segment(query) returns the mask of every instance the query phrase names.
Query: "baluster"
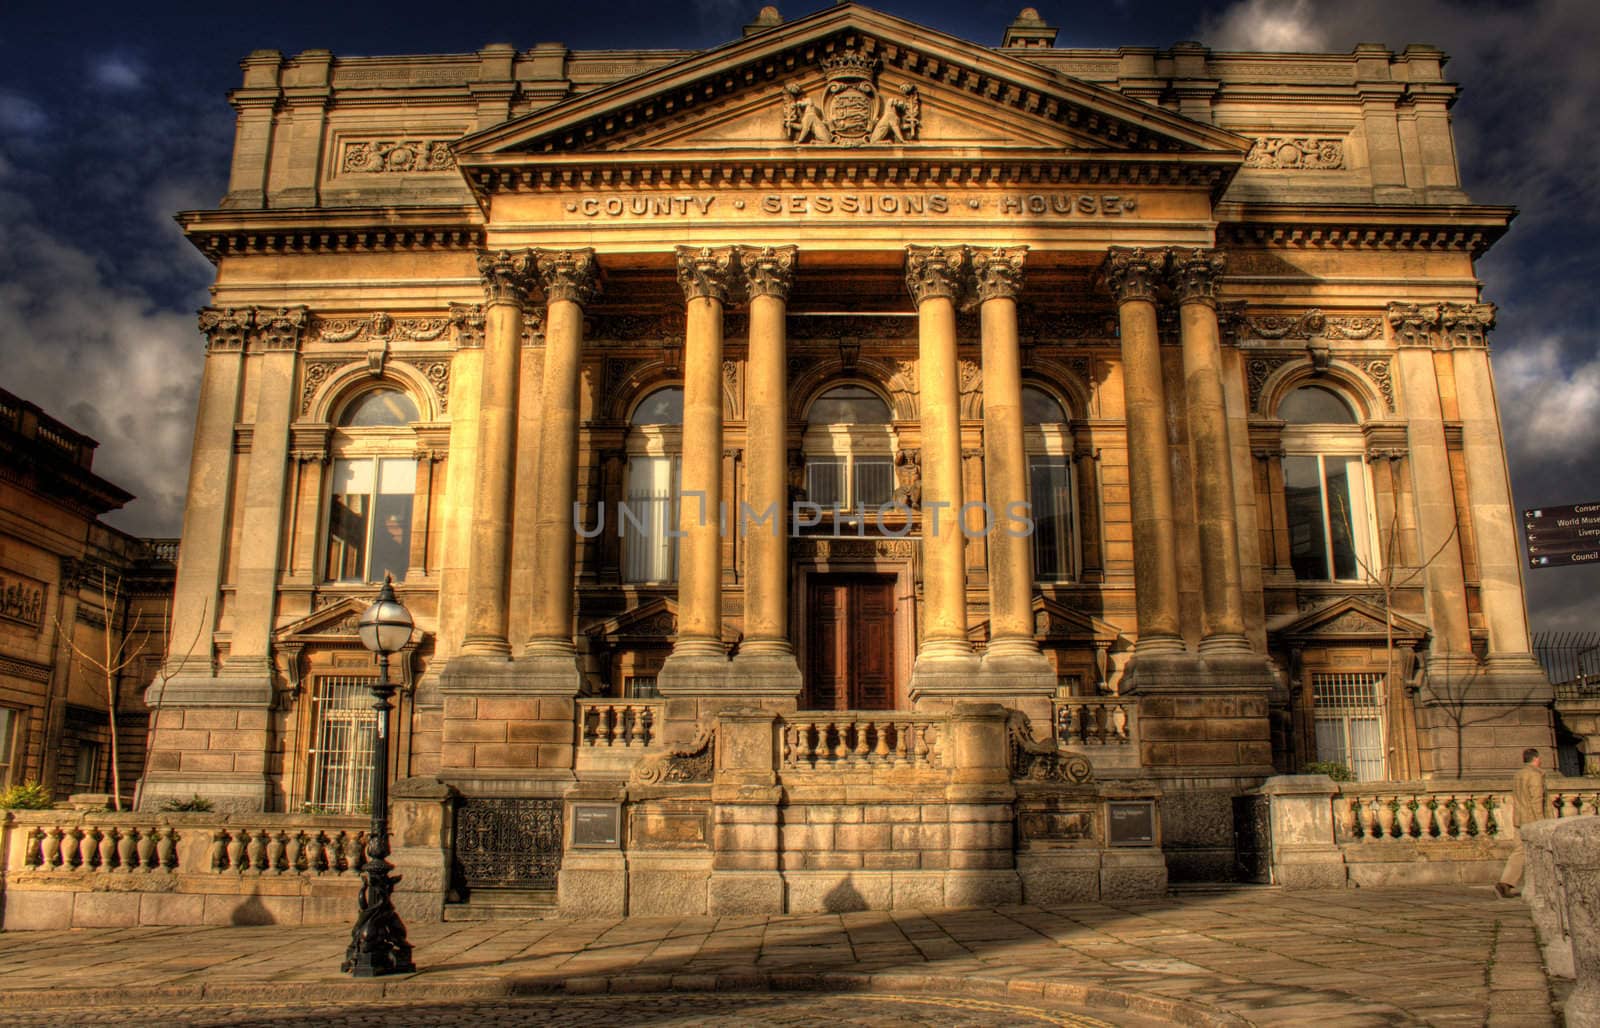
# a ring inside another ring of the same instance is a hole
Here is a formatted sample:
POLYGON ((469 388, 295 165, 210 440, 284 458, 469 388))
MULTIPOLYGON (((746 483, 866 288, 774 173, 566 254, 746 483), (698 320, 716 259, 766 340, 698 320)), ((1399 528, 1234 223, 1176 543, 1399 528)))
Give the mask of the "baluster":
POLYGON ((117 848, 115 839, 116 831, 114 827, 108 826, 103 829, 98 828, 94 830, 96 835, 95 864, 95 870, 102 873, 112 871, 114 866, 117 848))
POLYGON ((1395 809, 1396 820, 1399 838, 1406 839, 1413 838, 1415 799, 1408 798, 1397 798, 1397 805, 1395 809))
POLYGON ((276 875, 281 875, 284 870, 283 860, 285 849, 284 833, 280 830, 269 834, 268 839, 266 858, 266 871, 276 875))
POLYGON ((156 839, 160 829, 155 826, 140 831, 136 849, 136 858, 138 868, 143 871, 154 870, 156 866, 154 860, 156 853, 156 839))
POLYGON ((227 862, 226 869, 241 874, 245 871, 245 857, 248 846, 248 830, 230 831, 226 850, 227 862))
POLYGON ((306 851, 306 872, 313 875, 321 875, 326 867, 326 847, 320 831, 313 829, 307 832, 306 851))
POLYGON ((1561 794, 1556 794, 1551 801, 1551 805, 1554 812, 1554 818, 1559 819, 1564 816, 1563 810, 1565 805, 1564 800, 1561 794))
POLYGON ((928 762, 931 748, 928 736, 931 727, 923 723, 922 725, 913 725, 913 742, 915 746, 915 756, 918 762, 928 762))
POLYGON ((80 826, 78 833, 78 869, 86 871, 93 868, 98 854, 98 833, 93 826, 84 827, 80 826))
POLYGON ((341 831, 326 833, 324 851, 328 873, 335 875, 343 873, 347 866, 344 849, 345 833, 341 831))
POLYGON ((1092 715, 1092 734, 1095 743, 1103 745, 1108 742, 1108 708, 1103 705, 1097 705, 1089 709, 1092 715))
POLYGON ((1126 744, 1129 740, 1129 718, 1126 706, 1122 704, 1117 704, 1112 709, 1112 727, 1114 739, 1119 743, 1126 744))
POLYGON ((617 711, 615 706, 607 705, 600 708, 600 723, 602 739, 608 747, 614 746, 617 738, 617 711))
POLYGON ((782 749, 781 760, 786 765, 792 765, 795 761, 798 748, 798 734, 796 725, 785 723, 782 732, 782 749))
POLYGON ((910 736, 914 726, 908 723, 896 723, 895 728, 895 748, 897 760, 902 763, 909 762, 912 758, 910 746, 910 736))
POLYGON ((117 871, 121 873, 129 873, 134 869, 139 835, 135 828, 119 830, 116 850, 117 866, 117 871))
POLYGON ((162 831, 156 845, 156 860, 158 869, 169 873, 176 870, 177 864, 176 841, 176 830, 167 825, 162 831))
POLYGON ((1485 812, 1485 818, 1484 829, 1486 834, 1495 838, 1501 838, 1502 832, 1498 812, 1500 808, 1500 803, 1497 797, 1492 795, 1485 798, 1484 806, 1485 812))
POLYGON ((42 866, 40 843, 44 833, 35 828, 29 830, 25 840, 24 859, 24 866, 37 869, 42 866))
POLYGON ((852 726, 855 741, 854 756, 859 760, 864 760, 869 752, 867 733, 867 723, 857 721, 852 726))
POLYGON ((264 828, 246 831, 246 853, 245 870, 252 875, 260 875, 265 869, 266 862, 265 857, 267 842, 267 834, 264 828))
POLYGON ((1434 799, 1430 796, 1423 794, 1418 797, 1418 806, 1415 813, 1417 829, 1417 837, 1421 839, 1433 838, 1436 832, 1434 813, 1434 799))
POLYGON ((1392 800, 1385 800, 1380 797, 1377 801, 1377 811, 1380 830, 1380 838, 1387 839, 1394 837, 1396 820, 1395 811, 1396 802, 1392 800))
POLYGON ((1489 812, 1484 798, 1474 797, 1471 801, 1471 811, 1473 819, 1472 835, 1479 838, 1488 838, 1488 830, 1489 812))
POLYGON ((1461 825, 1459 815, 1459 803, 1454 795, 1447 797, 1444 806, 1446 813, 1446 820, 1444 836, 1451 839, 1457 839, 1462 837, 1461 825))
POLYGON ((887 734, 887 723, 874 721, 871 726, 876 737, 873 753, 876 758, 886 758, 890 753, 887 734))
POLYGON ((588 746, 595 745, 595 735, 594 724, 597 716, 595 707, 591 704, 585 704, 581 707, 580 734, 583 743, 588 746))
POLYGON ((847 757, 849 751, 846 739, 846 726, 841 726, 836 722, 829 722, 828 729, 833 739, 832 751, 830 755, 833 759, 841 760, 847 757))
POLYGON ((653 730, 655 717, 652 707, 646 706, 641 709, 641 720, 642 730, 641 739, 644 746, 651 746, 654 740, 653 730))
POLYGON ((40 842, 41 846, 41 867, 45 870, 56 870, 61 857, 63 833, 60 827, 55 827, 43 832, 43 837, 40 842))
POLYGON ((299 874, 302 869, 301 858, 303 854, 302 833, 297 829, 293 829, 287 832, 284 851, 285 871, 289 874, 299 874))

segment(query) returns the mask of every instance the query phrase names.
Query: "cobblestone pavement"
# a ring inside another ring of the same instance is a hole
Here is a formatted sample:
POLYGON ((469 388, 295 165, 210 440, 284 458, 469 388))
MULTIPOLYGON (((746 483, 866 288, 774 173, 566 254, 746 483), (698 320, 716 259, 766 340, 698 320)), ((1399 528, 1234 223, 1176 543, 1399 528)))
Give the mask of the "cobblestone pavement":
POLYGON ((1229 892, 1045 909, 1021 906, 990 910, 721 918, 505 921, 412 926, 418 974, 358 983, 337 974, 347 935, 343 928, 232 927, 130 928, 0 934, 0 1025, 151 1021, 185 1024, 428 1024, 877 1025, 1243 1023, 1265 1025, 1489 1025, 1498 1028, 1557 1024, 1527 908, 1482 889, 1354 890, 1310 893, 1244 888, 1229 892))

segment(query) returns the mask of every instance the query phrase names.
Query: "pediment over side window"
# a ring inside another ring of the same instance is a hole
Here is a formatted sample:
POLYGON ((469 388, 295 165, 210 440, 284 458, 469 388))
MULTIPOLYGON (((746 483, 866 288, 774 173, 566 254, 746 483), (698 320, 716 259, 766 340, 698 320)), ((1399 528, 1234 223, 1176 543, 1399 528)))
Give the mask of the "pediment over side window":
MULTIPOLYGON (((1270 636, 1292 644, 1303 644, 1311 642, 1366 641, 1383 642, 1388 636, 1383 607, 1364 598, 1349 596, 1318 607, 1269 620, 1267 627, 1270 636)), ((1416 646, 1429 634, 1428 626, 1403 614, 1391 612, 1392 634, 1396 645, 1416 646)))
POLYGON ((1224 179, 1242 162, 1251 145, 1247 139, 1020 59, 855 4, 845 4, 587 93, 464 138, 454 148, 470 180, 477 169, 516 164, 529 158, 691 150, 705 157, 759 154, 778 159, 948 152, 974 159, 973 148, 1036 151, 1055 156, 1116 154, 1147 161, 1184 157, 1220 159, 1224 179))

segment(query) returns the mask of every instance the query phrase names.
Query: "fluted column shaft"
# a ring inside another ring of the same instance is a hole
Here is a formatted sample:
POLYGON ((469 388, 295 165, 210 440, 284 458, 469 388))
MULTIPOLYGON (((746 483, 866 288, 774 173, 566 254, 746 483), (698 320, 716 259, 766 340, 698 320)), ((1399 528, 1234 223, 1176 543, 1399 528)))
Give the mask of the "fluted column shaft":
POLYGON ((734 248, 678 248, 678 278, 686 299, 686 322, 683 437, 681 485, 678 633, 671 659, 724 660, 725 653, 721 641, 721 494, 723 439, 723 392, 722 388, 723 314, 732 278, 734 248))
POLYGON ((1042 658, 1034 637, 1032 551, 1025 518, 1027 492, 1016 297, 1022 285, 1025 247, 973 251, 971 257, 980 307, 984 427, 984 460, 986 493, 993 520, 988 546, 990 605, 990 638, 985 661, 1042 658))
POLYGON ((741 249, 739 262, 749 304, 749 352, 745 382, 746 445, 748 505, 753 514, 748 525, 743 517, 737 521, 747 529, 745 637, 740 657, 773 658, 794 665, 794 651, 788 636, 788 490, 786 453, 787 405, 786 305, 796 259, 795 246, 741 249))
POLYGON ((1138 635, 1136 654, 1180 653, 1185 651, 1181 632, 1174 524, 1172 473, 1166 425, 1166 409, 1156 307, 1157 284, 1162 271, 1162 257, 1139 249, 1112 249, 1105 265, 1106 283, 1118 305, 1123 365, 1134 552, 1138 635))
POLYGON ((1223 271, 1223 258, 1214 252, 1195 250, 1174 254, 1172 269, 1173 285, 1179 305, 1188 430, 1201 566, 1201 652, 1249 652, 1245 629, 1232 461, 1221 373, 1220 333, 1216 305, 1217 281, 1223 271))
POLYGON ((508 600, 510 530, 514 492, 514 459, 516 439, 516 406, 525 305, 535 284, 533 250, 478 255, 478 266, 485 290, 485 325, 483 367, 479 397, 478 437, 467 580, 467 611, 461 654, 470 656, 509 657, 508 600))
MULTIPOLYGON (((546 297, 543 403, 538 457, 533 570, 535 587, 528 655, 567 658, 575 653, 573 638, 574 568, 575 557, 573 507, 576 498, 580 371, 583 336, 583 309, 598 289, 598 267, 593 249, 563 251, 536 250, 537 272, 546 297)), ((492 371, 485 366, 486 381, 492 371)))
POLYGON ((922 501, 922 532, 924 603, 917 668, 928 662, 971 659, 972 652, 968 637, 963 535, 960 514, 962 500, 959 390, 955 302, 968 256, 963 248, 908 246, 906 279, 919 315, 919 380, 923 484, 922 501))

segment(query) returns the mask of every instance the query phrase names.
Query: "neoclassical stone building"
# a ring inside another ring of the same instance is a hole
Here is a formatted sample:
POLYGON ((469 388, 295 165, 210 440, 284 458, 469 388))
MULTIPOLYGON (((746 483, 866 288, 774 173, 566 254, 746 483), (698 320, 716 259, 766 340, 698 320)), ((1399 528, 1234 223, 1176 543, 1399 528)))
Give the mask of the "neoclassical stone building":
POLYGON ((737 41, 704 52, 486 48, 474 54, 369 58, 257 51, 244 60, 230 188, 217 209, 182 214, 184 231, 217 264, 172 635, 205 640, 185 659, 174 655, 143 793, 146 802, 198 792, 234 809, 359 811, 364 803, 371 661, 351 629, 387 573, 420 626, 402 667, 394 775, 435 776, 459 793, 453 840, 460 885, 559 887, 570 908, 651 910, 803 908, 848 887, 871 903, 952 903, 1037 889, 1069 871, 1107 893, 1159 886, 1160 864, 1114 845, 1142 835, 1116 804, 1159 799, 1149 838, 1175 876, 1231 873, 1233 798, 1275 772, 1336 760, 1365 780, 1413 780, 1510 769, 1524 745, 1551 745, 1550 690, 1530 652, 1518 550, 1475 260, 1504 232, 1514 210, 1469 199, 1459 179, 1443 53, 1427 46, 1321 54, 1218 53, 1192 42, 1166 49, 1068 50, 1030 9, 990 48, 846 3, 788 23, 768 8, 737 41))

